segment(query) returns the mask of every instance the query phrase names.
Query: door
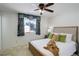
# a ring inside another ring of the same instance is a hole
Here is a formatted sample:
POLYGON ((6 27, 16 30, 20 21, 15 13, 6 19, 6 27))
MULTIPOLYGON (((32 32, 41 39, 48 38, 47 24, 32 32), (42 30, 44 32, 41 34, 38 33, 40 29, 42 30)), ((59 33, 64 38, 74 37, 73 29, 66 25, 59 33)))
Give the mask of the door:
POLYGON ((1 48, 1 15, 0 17, 0 50, 1 48))

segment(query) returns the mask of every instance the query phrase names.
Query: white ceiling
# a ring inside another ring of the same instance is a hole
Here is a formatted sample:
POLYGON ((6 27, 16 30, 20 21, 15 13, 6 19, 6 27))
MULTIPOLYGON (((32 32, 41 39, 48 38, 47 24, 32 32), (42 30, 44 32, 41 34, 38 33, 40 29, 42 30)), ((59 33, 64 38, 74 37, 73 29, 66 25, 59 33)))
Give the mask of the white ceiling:
MULTIPOLYGON (((40 15, 40 12, 38 11, 33 11, 38 8, 38 4, 40 3, 0 3, 0 11, 12 12, 19 13, 23 13, 36 15, 40 15)), ((73 10, 74 12, 78 10, 79 12, 79 3, 55 3, 55 4, 47 8, 50 9, 54 10, 54 12, 52 13, 45 11, 44 12, 42 16, 48 17, 52 17, 56 15, 59 15, 64 12, 68 12, 68 10, 72 10, 71 11, 73 10)))
MULTIPOLYGON (((38 11, 33 11, 38 8, 38 3, 0 3, 0 11, 15 12, 18 12, 30 14, 36 15, 40 15, 40 12, 38 11)), ((51 16, 53 13, 48 12, 44 11, 43 15, 45 16, 49 16, 47 15, 51 16)), ((47 8, 54 10, 53 9, 54 5, 53 5, 47 8)))

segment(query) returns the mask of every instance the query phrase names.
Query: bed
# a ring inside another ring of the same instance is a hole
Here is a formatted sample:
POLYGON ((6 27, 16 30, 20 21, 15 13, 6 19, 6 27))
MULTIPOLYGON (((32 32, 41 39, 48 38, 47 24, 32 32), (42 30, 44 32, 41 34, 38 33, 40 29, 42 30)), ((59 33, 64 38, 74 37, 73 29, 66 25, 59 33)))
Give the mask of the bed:
MULTIPOLYGON (((54 27, 53 32, 60 33, 66 33, 73 34, 73 37, 71 42, 63 43, 64 42, 60 43, 61 42, 56 42, 57 45, 60 50, 59 53, 60 56, 69 56, 74 54, 72 53, 75 53, 77 49, 76 50, 76 46, 78 42, 78 27, 76 26, 69 26, 67 27, 54 27)), ((49 51, 43 48, 49 41, 49 39, 48 38, 44 39, 36 40, 29 42, 29 49, 32 53, 34 56, 53 56, 53 54, 49 51)))

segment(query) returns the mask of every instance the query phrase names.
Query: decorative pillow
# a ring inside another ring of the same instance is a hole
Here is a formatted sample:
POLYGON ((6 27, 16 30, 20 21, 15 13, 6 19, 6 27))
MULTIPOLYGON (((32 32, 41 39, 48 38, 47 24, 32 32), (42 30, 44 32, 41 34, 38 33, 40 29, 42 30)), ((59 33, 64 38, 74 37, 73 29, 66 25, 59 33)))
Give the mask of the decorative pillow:
POLYGON ((58 35, 54 34, 52 34, 52 40, 58 41, 58 35))
POLYGON ((66 40, 66 35, 58 35, 58 41, 63 42, 67 41, 66 40))
POLYGON ((56 37, 55 40, 52 35, 52 39, 53 39, 56 41, 61 41, 59 39, 59 35, 66 35, 65 40, 67 42, 71 41, 72 39, 73 34, 72 36, 72 34, 64 33, 52 33, 55 34, 56 37))
POLYGON ((50 31, 47 35, 48 38, 51 33, 50 34, 50 31))
POLYGON ((51 32, 48 36, 49 39, 52 39, 52 34, 51 32))
POLYGON ((72 37, 73 35, 72 34, 64 33, 55 33, 58 35, 66 35, 66 42, 72 41, 72 37))

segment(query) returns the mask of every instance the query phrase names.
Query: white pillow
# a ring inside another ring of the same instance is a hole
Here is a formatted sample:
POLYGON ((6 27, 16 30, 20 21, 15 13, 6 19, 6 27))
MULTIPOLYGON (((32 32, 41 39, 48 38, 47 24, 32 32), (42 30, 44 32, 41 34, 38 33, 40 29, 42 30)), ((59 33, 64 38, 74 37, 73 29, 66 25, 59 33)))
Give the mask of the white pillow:
POLYGON ((67 35, 66 40, 66 42, 72 41, 72 34, 65 34, 67 35))

